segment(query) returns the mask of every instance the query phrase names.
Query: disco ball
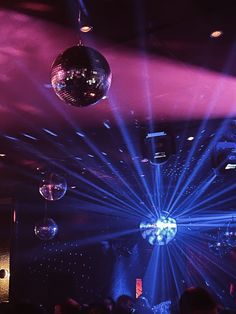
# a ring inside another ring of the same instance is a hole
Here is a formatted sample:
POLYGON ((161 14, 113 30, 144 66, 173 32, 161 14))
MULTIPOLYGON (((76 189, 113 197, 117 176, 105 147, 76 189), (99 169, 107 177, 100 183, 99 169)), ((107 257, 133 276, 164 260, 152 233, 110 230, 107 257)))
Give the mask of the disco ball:
POLYGON ((109 64, 102 54, 101 54, 96 50, 92 48, 83 46, 74 46, 67 49, 56 58, 52 65, 51 78, 52 86, 57 96, 62 100, 71 105, 79 107, 84 107, 96 103, 100 100, 105 97, 110 87, 112 75, 109 64))
POLYGON ((41 240, 48 241, 46 240, 50 240, 54 238, 58 231, 58 227, 54 220, 50 218, 44 218, 44 219, 35 225, 34 230, 35 235, 41 240))
POLYGON ((143 238, 147 240, 151 245, 165 245, 169 243, 175 236, 177 232, 177 224, 175 219, 167 216, 160 216, 159 220, 154 220, 150 222, 144 222, 140 223, 140 228, 143 238))
POLYGON ((49 173, 51 174, 46 175, 44 179, 41 182, 39 187, 39 191, 42 196, 47 200, 54 201, 61 199, 65 194, 67 190, 67 184, 65 179, 57 174, 53 173, 49 173))

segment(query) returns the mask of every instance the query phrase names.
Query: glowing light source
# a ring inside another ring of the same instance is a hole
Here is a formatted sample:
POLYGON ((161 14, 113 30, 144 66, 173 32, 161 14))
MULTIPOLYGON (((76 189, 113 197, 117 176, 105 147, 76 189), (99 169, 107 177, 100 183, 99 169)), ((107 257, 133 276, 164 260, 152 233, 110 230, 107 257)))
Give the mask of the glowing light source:
POLYGON ((6 135, 4 135, 4 137, 10 140, 14 141, 18 141, 18 139, 14 137, 6 135))
POLYGON ((189 136, 187 139, 189 141, 191 141, 195 138, 193 136, 189 136))
POLYGON ((234 169, 232 170, 236 169, 236 164, 232 164, 230 163, 225 166, 225 170, 231 170, 234 169))
POLYGON ((88 33, 88 32, 92 31, 93 27, 90 25, 84 25, 80 27, 80 31, 84 33, 88 33))
POLYGON ((159 216, 161 217, 159 219, 148 222, 141 222, 140 227, 140 228, 143 238, 147 240, 150 244, 155 245, 165 245, 169 243, 175 236, 177 232, 177 224, 175 219, 167 216, 167 215, 163 216, 159 216))
POLYGON ((82 133, 78 131, 77 130, 76 134, 81 137, 85 137, 86 136, 82 133))
POLYGON ((211 38, 217 38, 223 35, 223 32, 220 30, 215 30, 217 31, 213 31, 210 35, 211 38))
POLYGON ((55 137, 59 136, 55 133, 45 128, 43 128, 43 132, 44 131, 49 134, 55 137))
POLYGON ((27 138, 34 140, 37 140, 37 138, 28 134, 24 133, 21 134, 27 138))
POLYGON ((79 27, 80 31, 84 33, 87 33, 93 30, 93 28, 90 22, 89 23, 89 19, 87 11, 85 7, 83 6, 84 7, 79 10, 79 15, 78 19, 79 27))
POLYGON ((109 124, 107 123, 109 122, 104 122, 103 125, 108 129, 110 129, 111 128, 109 124))

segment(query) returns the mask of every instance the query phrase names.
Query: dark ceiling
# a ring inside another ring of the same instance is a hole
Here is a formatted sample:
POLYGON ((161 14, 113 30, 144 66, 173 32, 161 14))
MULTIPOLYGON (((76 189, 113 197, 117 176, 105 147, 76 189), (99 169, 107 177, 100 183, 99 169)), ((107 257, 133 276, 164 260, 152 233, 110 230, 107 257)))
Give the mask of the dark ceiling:
MULTIPOLYGON (((32 183, 37 187, 38 181, 45 171, 61 172, 66 178, 70 187, 77 186, 69 192, 74 197, 96 203, 103 199, 101 204, 137 204, 150 207, 150 193, 157 199, 155 184, 156 167, 145 161, 147 153, 145 138, 149 131, 167 131, 172 137, 175 149, 169 160, 158 168, 162 175, 162 196, 167 199, 179 181, 179 194, 185 181, 192 177, 182 194, 183 199, 215 173, 211 163, 214 146, 229 130, 228 122, 235 117, 235 81, 236 67, 234 55, 235 49, 235 1, 192 0, 170 1, 103 0, 99 1, 83 1, 95 30, 90 34, 83 34, 83 44, 96 48, 107 58, 113 73, 113 82, 107 99, 87 108, 76 108, 63 103, 54 93, 50 84, 50 68, 53 61, 60 52, 77 43, 79 39, 78 23, 78 1, 1 1, 0 57, 1 69, 0 77, 1 87, 0 105, 1 121, 0 130, 1 156, 2 186, 2 195, 12 195, 22 181, 32 183), (211 38, 210 33, 215 30, 223 30, 223 37, 211 38), (187 141, 188 136, 196 137, 194 141, 187 141)), ((213 178, 217 189, 224 182, 226 186, 233 180, 231 176, 213 178)))

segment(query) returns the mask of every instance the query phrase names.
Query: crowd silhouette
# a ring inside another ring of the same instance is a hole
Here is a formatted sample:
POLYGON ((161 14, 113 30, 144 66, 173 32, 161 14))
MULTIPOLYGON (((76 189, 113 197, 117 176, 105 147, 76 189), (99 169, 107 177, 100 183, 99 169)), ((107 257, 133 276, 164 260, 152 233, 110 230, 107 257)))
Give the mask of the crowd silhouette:
POLYGON ((205 289, 201 287, 192 287, 185 290, 180 297, 178 305, 171 304, 171 301, 166 301, 156 306, 151 306, 147 298, 142 295, 135 299, 128 295, 120 295, 116 301, 110 297, 106 297, 99 302, 92 302, 89 304, 81 304, 74 299, 69 297, 64 300, 60 303, 54 305, 51 311, 47 310, 41 305, 34 304, 28 301, 20 302, 0 302, 0 314, 178 314, 215 314, 219 313, 226 314, 235 314, 236 310, 229 310, 223 309, 221 305, 219 305, 214 297, 205 289))

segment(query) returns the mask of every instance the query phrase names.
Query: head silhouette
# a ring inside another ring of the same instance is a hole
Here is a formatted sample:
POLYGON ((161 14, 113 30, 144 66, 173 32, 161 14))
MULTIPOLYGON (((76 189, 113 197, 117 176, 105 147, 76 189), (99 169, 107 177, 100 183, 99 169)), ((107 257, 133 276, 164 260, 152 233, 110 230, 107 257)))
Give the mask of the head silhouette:
POLYGON ((179 306, 180 314, 216 314, 217 312, 217 303, 209 292, 203 288, 199 287, 195 288, 196 287, 192 287, 185 290, 181 296, 179 302, 179 306))

